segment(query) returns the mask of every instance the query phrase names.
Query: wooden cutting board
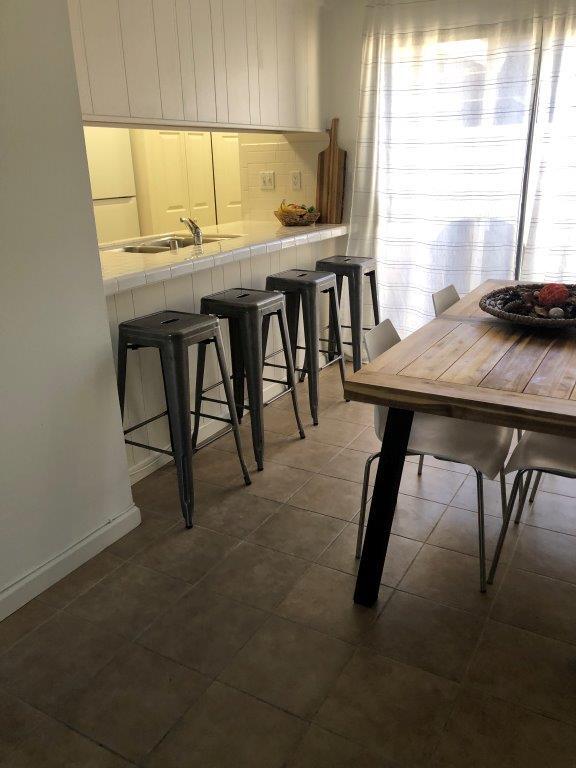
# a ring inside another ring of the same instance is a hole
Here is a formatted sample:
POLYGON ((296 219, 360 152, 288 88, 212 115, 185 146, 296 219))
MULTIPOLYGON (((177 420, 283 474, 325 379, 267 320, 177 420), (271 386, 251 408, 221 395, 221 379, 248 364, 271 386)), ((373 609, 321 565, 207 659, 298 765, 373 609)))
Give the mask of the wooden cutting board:
POLYGON ((328 131, 329 137, 329 146, 319 154, 318 159, 316 207, 321 211, 320 223, 341 223, 343 214, 344 189, 346 166, 346 151, 339 148, 337 142, 338 118, 332 118, 331 127, 328 131))

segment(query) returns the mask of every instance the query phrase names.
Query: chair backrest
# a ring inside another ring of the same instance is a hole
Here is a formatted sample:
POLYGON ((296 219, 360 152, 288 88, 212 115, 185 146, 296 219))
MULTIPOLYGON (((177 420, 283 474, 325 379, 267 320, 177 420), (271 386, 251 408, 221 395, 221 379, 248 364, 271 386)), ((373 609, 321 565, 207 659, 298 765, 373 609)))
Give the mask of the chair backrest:
MULTIPOLYGON (((386 319, 368 331, 364 335, 364 339, 368 360, 371 361, 388 350, 400 341, 400 337, 394 326, 390 320, 386 319)), ((388 414, 388 408, 384 406, 375 406, 374 411, 374 427, 377 438, 381 440, 383 436, 388 414)))
POLYGON ((364 339, 368 360, 371 361, 385 352, 400 341, 400 337, 391 321, 387 318, 376 326, 365 332, 364 339))
POLYGON ((460 300, 460 296, 454 285, 449 285, 439 291, 435 292, 432 297, 436 318, 458 301, 460 300))

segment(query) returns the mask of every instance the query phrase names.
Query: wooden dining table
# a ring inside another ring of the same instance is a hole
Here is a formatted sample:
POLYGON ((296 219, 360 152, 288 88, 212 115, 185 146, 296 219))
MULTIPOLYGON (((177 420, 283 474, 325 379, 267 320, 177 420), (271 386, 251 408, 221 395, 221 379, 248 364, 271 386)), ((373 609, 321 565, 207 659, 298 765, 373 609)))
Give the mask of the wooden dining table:
POLYGON ((576 329, 554 330, 515 325, 491 316, 480 309, 478 300, 493 289, 516 282, 490 280, 483 283, 439 316, 345 379, 345 395, 347 399, 389 407, 356 584, 354 601, 369 607, 377 600, 414 413, 421 412, 485 423, 576 438, 576 329))

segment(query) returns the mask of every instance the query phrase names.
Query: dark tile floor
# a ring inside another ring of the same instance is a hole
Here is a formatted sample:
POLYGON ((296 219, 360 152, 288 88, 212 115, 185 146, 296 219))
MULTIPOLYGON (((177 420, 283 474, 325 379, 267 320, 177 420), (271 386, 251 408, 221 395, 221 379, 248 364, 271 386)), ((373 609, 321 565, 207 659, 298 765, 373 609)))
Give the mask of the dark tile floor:
MULTIPOLYGON (((425 766, 455 768, 576 768, 576 484, 547 478, 536 501, 509 539, 497 582, 484 597, 478 591, 474 481, 465 467, 429 460, 420 479, 413 460, 407 462, 379 603, 371 610, 353 606, 356 524, 364 459, 376 447, 370 406, 343 403, 336 370, 323 373, 321 421, 301 443, 286 398, 266 410, 267 460, 264 473, 253 473, 253 486, 244 488, 231 439, 225 438, 196 456, 196 528, 186 532, 180 517, 173 467, 167 466, 133 487, 143 514, 142 525, 0 624, 0 766, 8 768, 116 768, 131 765, 153 768, 414 768, 425 766)), ((499 529, 499 485, 487 482, 487 537, 492 549, 499 529)), ((247 454, 250 445, 247 427, 241 427, 247 454)), ((301 409, 306 409, 306 389, 300 388, 301 409)))

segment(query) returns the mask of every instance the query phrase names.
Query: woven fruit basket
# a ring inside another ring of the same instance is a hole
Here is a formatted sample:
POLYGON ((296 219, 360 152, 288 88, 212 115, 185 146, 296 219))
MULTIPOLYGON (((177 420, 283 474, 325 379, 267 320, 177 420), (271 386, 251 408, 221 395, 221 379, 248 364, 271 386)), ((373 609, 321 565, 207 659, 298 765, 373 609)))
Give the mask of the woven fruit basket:
POLYGON ((544 328, 565 328, 576 327, 576 285, 552 284, 533 283, 520 285, 509 286, 492 291, 481 298, 479 305, 482 310, 496 317, 521 325, 544 328))
POLYGON ((283 201, 279 208, 273 213, 283 226, 307 226, 316 222, 320 216, 320 211, 313 207, 307 207, 303 205, 287 204, 283 201))

